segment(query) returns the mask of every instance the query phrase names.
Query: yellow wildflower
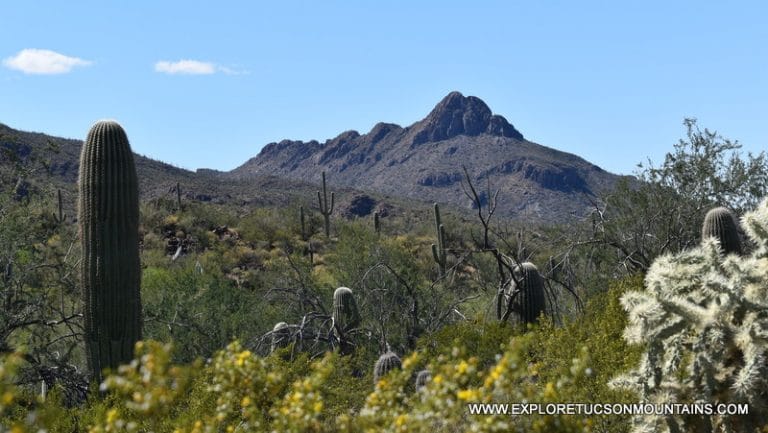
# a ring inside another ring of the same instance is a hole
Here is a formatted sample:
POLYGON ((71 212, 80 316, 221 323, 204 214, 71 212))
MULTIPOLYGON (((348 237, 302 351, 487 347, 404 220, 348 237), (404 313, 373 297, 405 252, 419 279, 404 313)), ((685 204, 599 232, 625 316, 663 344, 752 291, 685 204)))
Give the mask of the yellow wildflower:
POLYGON ((107 420, 106 420, 108 424, 113 424, 118 418, 118 411, 115 409, 110 409, 107 413, 107 420))
POLYGON ((398 416, 395 421, 395 425, 398 427, 404 426, 406 424, 407 420, 407 415, 402 414, 398 416))
POLYGON ((544 396, 550 398, 555 396, 556 394, 555 390, 555 386, 553 382, 548 382, 545 387, 544 396))

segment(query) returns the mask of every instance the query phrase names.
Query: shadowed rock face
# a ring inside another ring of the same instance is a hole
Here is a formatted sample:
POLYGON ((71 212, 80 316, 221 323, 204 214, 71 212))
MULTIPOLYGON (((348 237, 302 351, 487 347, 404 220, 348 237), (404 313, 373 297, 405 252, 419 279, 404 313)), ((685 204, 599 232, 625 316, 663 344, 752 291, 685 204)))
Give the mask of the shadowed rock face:
POLYGON ((285 141, 266 145, 258 156, 225 175, 235 179, 248 179, 264 175, 272 175, 318 183, 321 170, 327 172, 329 184, 424 200, 450 203, 464 207, 470 206, 462 188, 464 177, 463 166, 467 167, 482 190, 486 190, 489 178, 494 190, 500 189, 498 212, 507 216, 530 215, 533 208, 535 216, 545 221, 560 222, 585 214, 591 206, 590 201, 597 193, 613 186, 618 177, 606 172, 578 157, 527 141, 519 131, 503 117, 496 114, 479 98, 452 91, 437 104, 425 118, 407 127, 386 123, 378 123, 367 133, 347 131, 321 144, 317 142, 285 141))
POLYGON ((341 215, 347 218, 359 217, 363 217, 373 214, 378 203, 374 198, 364 194, 360 194, 354 196, 348 205, 343 207, 341 210, 341 215))

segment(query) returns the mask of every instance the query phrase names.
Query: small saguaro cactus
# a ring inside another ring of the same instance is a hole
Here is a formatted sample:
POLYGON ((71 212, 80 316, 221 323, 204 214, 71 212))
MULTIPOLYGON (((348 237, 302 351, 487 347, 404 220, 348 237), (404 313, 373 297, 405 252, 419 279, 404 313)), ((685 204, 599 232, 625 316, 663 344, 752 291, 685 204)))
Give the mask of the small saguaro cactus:
POLYGON ((308 237, 307 234, 306 230, 305 215, 304 207, 302 205, 300 208, 300 217, 301 233, 301 237, 303 241, 306 241, 308 237))
POLYGON ((333 297, 333 311, 334 327, 337 335, 342 336, 349 331, 357 327, 360 323, 361 318, 359 314, 354 296, 352 290, 346 287, 340 287, 335 290, 333 297))
POLYGON ((445 273, 447 260, 446 258, 445 239, 445 230, 442 224, 438 204, 434 202, 434 214, 437 240, 437 244, 432 244, 431 246, 434 260, 438 265, 441 275, 445 273))
POLYGON ((6 283, 10 282, 13 275, 13 262, 9 259, 6 264, 5 268, 3 272, 3 281, 6 283))
POLYGON ((380 222, 380 217, 379 212, 374 212, 373 216, 374 230, 375 234, 380 234, 381 229, 380 222))
POLYGON ((179 211, 182 211, 182 199, 180 187, 180 183, 178 182, 177 181, 175 191, 176 189, 177 202, 177 206, 179 211))
POLYGON ((100 381, 103 369, 116 367, 133 359, 135 343, 141 339, 142 329, 140 290, 141 273, 139 255, 139 214, 138 183, 133 156, 125 131, 117 122, 108 120, 95 123, 90 130, 82 147, 80 156, 78 218, 83 255, 81 267, 84 301, 85 340, 88 366, 93 380, 100 381))
POLYGON ((389 351, 390 352, 385 353, 379 357, 374 366, 374 384, 378 383, 380 379, 384 376, 389 372, 395 369, 401 369, 402 365, 400 358, 393 352, 389 351))
POLYGON ((425 387, 429 382, 432 378, 431 371, 426 369, 418 372, 415 381, 415 387, 416 391, 419 391, 425 387))
POLYGON ((326 179, 325 170, 322 173, 322 191, 317 191, 319 207, 320 211, 324 218, 324 225, 326 237, 330 237, 330 216, 333 211, 334 207, 335 193, 331 192, 330 197, 330 203, 329 200, 326 184, 326 179))
POLYGON ((518 283, 512 282, 509 288, 508 296, 515 296, 514 293, 517 292, 515 303, 516 310, 520 323, 535 323, 538 319, 541 313, 545 311, 545 301, 544 282, 536 266, 530 262, 525 262, 514 268, 515 277, 518 283))
POLYGON ((54 215, 54 219, 58 224, 62 224, 64 221, 66 217, 66 215, 63 211, 63 201, 62 196, 61 189, 57 189, 57 196, 58 212, 59 213, 54 215))
POLYGON ((271 338, 272 336, 270 352, 272 352, 279 348, 287 346, 290 342, 291 337, 291 333, 289 325, 285 322, 278 322, 273 328, 271 338))
POLYGON ((740 255, 742 254, 742 248, 738 230, 738 226, 736 219, 731 211, 724 207, 718 207, 712 209, 706 214, 702 228, 702 240, 711 237, 716 238, 719 242, 721 250, 726 254, 734 253, 740 255))

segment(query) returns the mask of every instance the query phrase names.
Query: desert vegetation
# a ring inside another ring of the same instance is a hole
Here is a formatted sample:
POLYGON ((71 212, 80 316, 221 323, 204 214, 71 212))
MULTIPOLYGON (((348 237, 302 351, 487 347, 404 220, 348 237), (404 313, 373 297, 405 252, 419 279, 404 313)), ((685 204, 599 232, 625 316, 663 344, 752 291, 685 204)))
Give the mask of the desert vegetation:
POLYGON ((438 204, 425 205, 409 214, 346 219, 338 215, 332 176, 317 172, 318 193, 286 206, 233 206, 184 198, 182 180, 169 184, 172 196, 139 200, 136 173, 126 134, 117 123, 96 123, 81 154, 79 191, 70 194, 48 174, 49 147, 21 156, 11 137, 2 137, 0 217, 0 432, 406 432, 507 431, 534 432, 759 431, 768 427, 765 410, 768 267, 768 164, 764 155, 740 155, 736 144, 686 119, 686 135, 659 166, 649 166, 595 202, 588 218, 561 225, 507 218, 497 212, 499 202, 521 200, 496 193, 492 176, 478 176, 464 167, 461 183, 472 210, 470 214, 438 204), (632 416, 621 414, 472 414, 470 403, 743 403, 751 405, 749 415, 632 416))

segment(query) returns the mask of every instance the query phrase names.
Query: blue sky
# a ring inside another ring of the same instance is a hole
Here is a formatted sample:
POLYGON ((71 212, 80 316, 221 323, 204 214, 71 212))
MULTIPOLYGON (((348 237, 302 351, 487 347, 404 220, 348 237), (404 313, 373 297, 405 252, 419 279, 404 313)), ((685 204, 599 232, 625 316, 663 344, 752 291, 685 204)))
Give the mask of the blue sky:
POLYGON ((232 169, 257 153, 264 144, 283 139, 329 139, 350 128, 366 133, 378 121, 408 125, 424 117, 439 100, 452 90, 479 97, 532 141, 577 154, 615 173, 632 173, 636 164, 649 158, 658 163, 684 133, 683 117, 697 117, 700 124, 741 142, 745 150, 760 151, 768 147, 768 2, 568 1, 394 1, 218 2, 178 1, 13 1, 3 2, 0 29, 0 121, 12 127, 81 139, 95 120, 114 117, 127 129, 134 151, 186 168, 232 169))

